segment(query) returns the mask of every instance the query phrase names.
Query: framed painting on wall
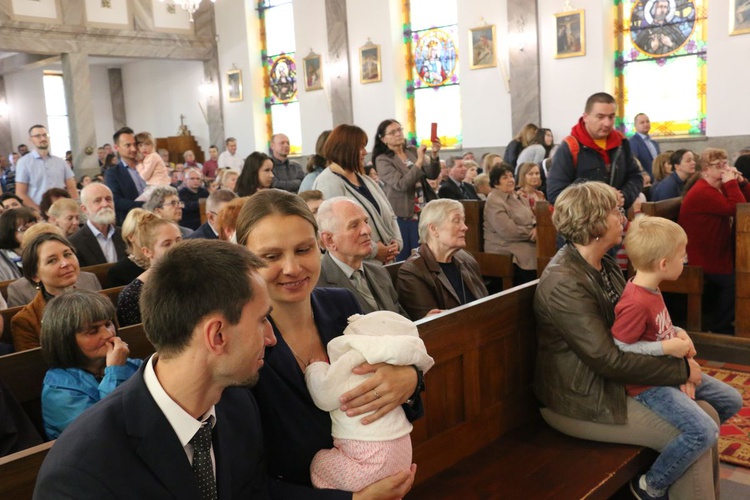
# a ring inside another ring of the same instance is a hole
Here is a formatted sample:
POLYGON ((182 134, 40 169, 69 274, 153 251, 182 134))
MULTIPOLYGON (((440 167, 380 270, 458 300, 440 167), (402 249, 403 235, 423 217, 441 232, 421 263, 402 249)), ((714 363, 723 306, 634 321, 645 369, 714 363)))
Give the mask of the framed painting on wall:
POLYGON ((556 20, 556 53, 555 58, 565 58, 585 55, 585 22, 583 10, 574 10, 555 14, 556 20))
POLYGON ((380 45, 376 45, 368 41, 367 44, 359 49, 360 59, 360 83, 369 83, 380 82, 382 79, 381 68, 381 62, 380 45))
POLYGON ((496 46, 495 25, 487 25, 475 28, 469 30, 469 39, 472 50, 471 51, 470 69, 477 69, 488 68, 497 66, 496 55, 496 46))
POLYGON ((242 75, 241 70, 237 69, 227 70, 228 98, 228 102, 236 102, 243 101, 243 92, 242 75))
POLYGON ((303 63, 305 79, 305 91, 311 91, 323 89, 323 80, 321 55, 315 53, 311 51, 309 55, 303 59, 303 63))
POLYGON ((750 0, 730 0, 730 7, 729 11, 730 15, 730 35, 746 34, 750 33, 750 0))

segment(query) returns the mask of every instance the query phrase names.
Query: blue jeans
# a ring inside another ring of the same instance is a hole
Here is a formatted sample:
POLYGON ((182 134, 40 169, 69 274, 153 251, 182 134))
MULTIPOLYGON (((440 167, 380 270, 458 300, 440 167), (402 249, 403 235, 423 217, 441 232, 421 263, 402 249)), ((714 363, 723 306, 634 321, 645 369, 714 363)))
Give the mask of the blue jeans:
MULTIPOLYGON (((691 464, 714 445, 718 438, 719 430, 715 422, 692 400, 676 387, 660 386, 651 388, 633 397, 679 430, 681 434, 662 449, 660 454, 646 475, 648 485, 659 490, 667 490, 686 470, 691 464)), ((696 398, 705 401, 715 408, 722 423, 742 409, 742 397, 733 387, 702 373, 702 383, 696 387, 696 398)))

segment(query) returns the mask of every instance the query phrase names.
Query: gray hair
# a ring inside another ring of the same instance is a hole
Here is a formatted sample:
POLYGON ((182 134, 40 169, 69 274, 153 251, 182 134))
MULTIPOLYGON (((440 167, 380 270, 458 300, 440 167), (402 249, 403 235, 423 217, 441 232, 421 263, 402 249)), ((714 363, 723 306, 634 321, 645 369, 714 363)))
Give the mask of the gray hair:
POLYGON ((62 368, 83 367, 86 362, 86 358, 80 350, 76 341, 76 334, 82 331, 94 323, 107 320, 115 320, 115 308, 108 298, 98 293, 81 289, 70 289, 50 301, 45 308, 41 326, 40 340, 43 357, 51 368, 62 368))
POLYGON ((112 193, 111 189, 105 184, 96 182, 92 182, 92 183, 82 189, 80 193, 80 200, 82 205, 86 205, 92 200, 89 200, 89 193, 93 190, 102 187, 106 188, 111 195, 112 193))
POLYGON ((227 189, 218 189, 210 194, 206 202, 206 212, 216 212, 220 204, 229 202, 237 198, 239 196, 235 193, 227 189))
POLYGON ((477 162, 473 160, 463 160, 463 164, 467 169, 474 168, 479 168, 479 166, 477 162))
POLYGON ((349 203, 364 210, 359 204, 350 198, 343 196, 339 196, 324 201, 320 206, 316 217, 319 229, 321 233, 324 232, 334 233, 338 222, 336 207, 339 203, 349 203))
POLYGON ((452 211, 459 210, 464 214, 464 206, 458 201, 450 199, 436 199, 426 204, 420 215, 418 227, 418 231, 420 243, 427 243, 429 234, 429 225, 439 226, 446 221, 452 211))
POLYGON ((162 208, 165 201, 169 196, 179 196, 177 189, 171 186, 159 186, 153 190, 149 199, 143 206, 144 209, 153 212, 158 208, 162 208))
POLYGON ((447 158, 446 162, 446 166, 448 169, 452 169, 455 165, 457 161, 463 161, 463 158, 458 156, 452 155, 447 158))
POLYGON ((489 175, 485 173, 481 174, 480 174, 475 177, 473 182, 474 186, 478 187, 484 185, 489 186, 489 175))
POLYGON ((67 212, 80 212, 78 201, 68 198, 60 198, 51 205, 47 212, 49 216, 60 217, 67 212))
POLYGON ((201 179, 203 179, 203 175, 200 169, 197 167, 189 166, 191 167, 184 168, 182 172, 183 172, 183 176, 187 175, 188 172, 196 172, 200 175, 201 179))

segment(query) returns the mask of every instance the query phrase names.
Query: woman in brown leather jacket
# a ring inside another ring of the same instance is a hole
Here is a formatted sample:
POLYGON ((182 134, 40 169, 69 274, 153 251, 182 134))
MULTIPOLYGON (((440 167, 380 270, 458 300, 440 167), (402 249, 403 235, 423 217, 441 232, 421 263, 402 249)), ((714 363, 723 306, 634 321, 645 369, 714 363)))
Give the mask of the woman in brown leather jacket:
POLYGON ((460 202, 448 199, 440 199, 429 202, 422 211, 419 222, 419 236, 421 245, 400 268, 396 285, 399 301, 412 319, 419 319, 436 310, 450 309, 487 296, 488 292, 483 282, 477 261, 463 249, 466 245, 465 235, 468 228, 464 221, 464 209, 460 202))
MULTIPOLYGON (((621 242, 624 217, 617 205, 617 191, 603 183, 589 182, 569 186, 556 200, 553 222, 566 242, 544 271, 537 288, 534 304, 538 343, 534 390, 542 405, 541 414, 548 424, 565 434, 589 440, 640 445, 659 451, 677 435, 678 431, 647 408, 626 395, 623 384, 678 385, 688 381, 700 382, 700 367, 692 360, 650 356, 620 351, 615 345, 610 329, 614 320, 614 307, 626 283, 615 261, 606 252, 621 242)), ((714 498, 718 479, 714 474, 714 463, 718 469, 718 451, 714 449, 698 459, 670 489, 671 498, 714 498)), ((699 402, 702 408, 718 423, 718 414, 709 404, 699 402)))

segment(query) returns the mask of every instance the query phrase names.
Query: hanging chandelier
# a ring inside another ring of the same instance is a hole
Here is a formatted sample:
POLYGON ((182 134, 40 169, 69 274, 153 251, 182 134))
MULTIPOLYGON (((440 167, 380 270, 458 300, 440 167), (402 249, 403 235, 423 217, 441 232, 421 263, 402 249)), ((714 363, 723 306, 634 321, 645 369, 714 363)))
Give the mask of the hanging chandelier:
MULTIPOLYGON (((178 6, 188 12, 190 23, 194 22, 193 15, 199 8, 202 0, 170 0, 173 5, 178 6)), ((211 0, 212 4, 217 0, 211 0)), ((161 0, 159 1, 163 2, 166 0, 161 0)))

